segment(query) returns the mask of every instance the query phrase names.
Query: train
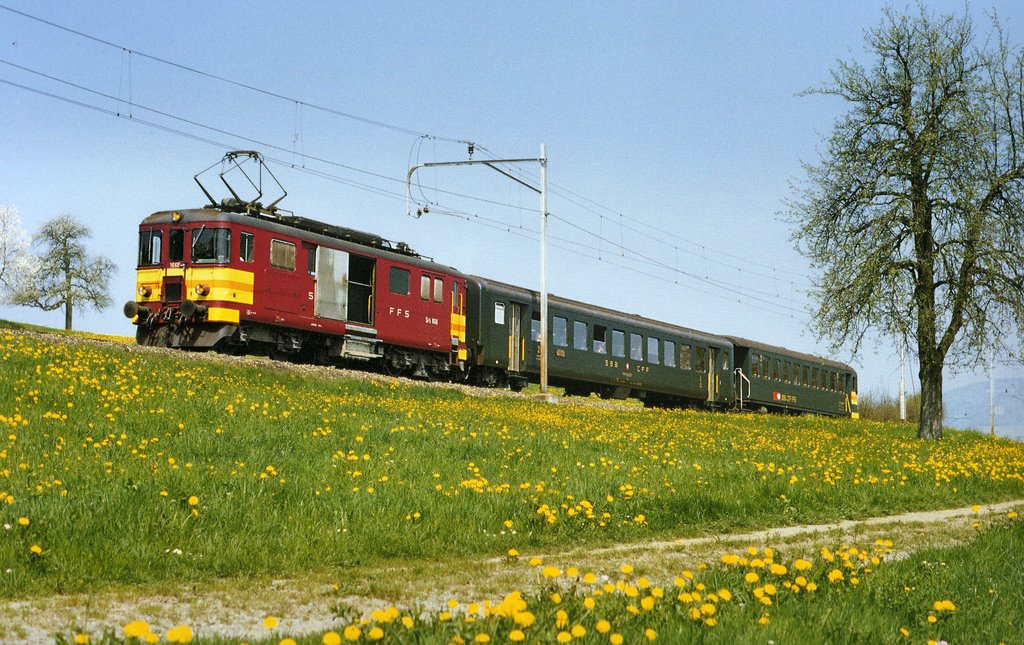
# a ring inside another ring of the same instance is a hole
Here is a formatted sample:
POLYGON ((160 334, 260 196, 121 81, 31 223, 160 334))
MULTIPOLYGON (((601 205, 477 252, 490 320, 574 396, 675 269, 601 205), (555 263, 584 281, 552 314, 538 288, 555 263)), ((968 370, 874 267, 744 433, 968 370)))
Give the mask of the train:
MULTIPOLYGON (((418 379, 452 381, 519 391, 540 377, 540 301, 538 292, 457 270, 380 236, 285 213, 232 198, 203 208, 156 212, 140 223, 135 298, 125 304, 124 313, 135 324, 137 344, 238 354, 265 354, 275 359, 359 367, 418 379)), ((548 304, 549 384, 562 388, 565 396, 598 396, 604 399, 638 398, 645 406, 748 410, 857 418, 857 372, 845 363, 738 337, 709 333, 552 295, 548 304)))

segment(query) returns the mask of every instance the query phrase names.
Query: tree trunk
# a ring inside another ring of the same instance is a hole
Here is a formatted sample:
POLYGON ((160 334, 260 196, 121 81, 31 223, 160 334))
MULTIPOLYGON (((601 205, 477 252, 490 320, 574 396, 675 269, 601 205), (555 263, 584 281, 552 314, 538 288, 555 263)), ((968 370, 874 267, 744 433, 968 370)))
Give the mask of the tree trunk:
POLYGON ((70 299, 65 302, 65 306, 64 308, 65 314, 65 329, 70 331, 72 328, 73 304, 70 299))
POLYGON ((918 439, 941 439, 943 418, 942 389, 943 377, 941 360, 925 351, 919 352, 920 367, 919 374, 921 390, 918 439))

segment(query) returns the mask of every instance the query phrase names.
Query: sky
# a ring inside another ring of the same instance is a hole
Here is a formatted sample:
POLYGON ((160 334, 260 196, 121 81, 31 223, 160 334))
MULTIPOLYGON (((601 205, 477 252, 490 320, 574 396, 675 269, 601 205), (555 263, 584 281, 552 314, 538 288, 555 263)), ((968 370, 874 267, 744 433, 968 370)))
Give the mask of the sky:
MULTIPOLYGON (((548 288, 553 293, 706 331, 741 336, 850 362, 860 373, 861 393, 896 395, 900 371, 899 350, 890 339, 836 352, 810 331, 810 265, 794 248, 785 206, 846 106, 834 98, 800 93, 826 84, 838 60, 871 61, 863 46, 865 30, 880 24, 884 4, 875 2, 415 3, 268 2, 91 3, 0 0, 0 204, 16 207, 30 234, 56 215, 71 214, 93 229, 89 247, 119 265, 110 289, 115 304, 102 312, 76 312, 76 328, 105 333, 134 334, 119 305, 133 298, 138 222, 154 211, 199 207, 207 203, 192 177, 220 160, 227 149, 262 151, 287 194, 279 205, 299 215, 380 234, 460 270, 532 288, 539 288, 539 196, 483 166, 418 171, 413 189, 414 207, 428 205, 431 213, 417 219, 406 214, 405 175, 412 164, 467 159, 467 140, 475 143, 475 158, 535 158, 546 144, 550 221, 548 288)), ((1024 42, 1024 6, 1013 0, 970 7, 980 32, 993 8, 1015 43, 1024 42)), ((0 306, 0 317, 60 327, 63 313, 0 306)), ((947 373, 946 389, 988 377, 986 373, 947 373)), ((936 12, 964 12, 963 2, 929 2, 936 12)), ((523 179, 538 182, 538 164, 520 164, 523 179)), ((907 362, 908 390, 917 391, 915 364, 907 362)), ((997 379, 1022 373, 1019 368, 999 367, 997 379)), ((217 167, 205 176, 215 188, 217 167)))

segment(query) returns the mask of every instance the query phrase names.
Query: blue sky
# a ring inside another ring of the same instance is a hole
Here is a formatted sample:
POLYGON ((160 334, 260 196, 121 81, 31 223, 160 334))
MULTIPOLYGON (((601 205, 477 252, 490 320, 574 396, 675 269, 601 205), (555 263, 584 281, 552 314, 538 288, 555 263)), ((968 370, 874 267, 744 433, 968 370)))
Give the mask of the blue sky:
MULTIPOLYGON (((225 148, 146 126, 143 120, 238 148, 255 148, 284 163, 271 166, 290 194, 280 205, 308 217, 381 234, 462 270, 532 287, 538 287, 537 196, 493 172, 477 167, 420 173, 416 201, 433 204, 433 214, 417 220, 404 216, 404 174, 411 163, 466 158, 465 139, 478 143, 478 155, 533 157, 546 142, 549 159, 551 234, 549 289, 555 293, 708 331, 738 335, 825 355, 828 348, 808 331, 809 264, 792 249, 790 225, 779 217, 805 162, 813 162, 843 105, 834 99, 798 93, 826 82, 837 59, 867 60, 862 32, 880 22, 883 4, 871 2, 415 3, 260 2, 92 3, 0 0, 1 4, 119 46, 114 48, 0 9, 0 79, 102 108, 122 118, 0 83, 0 203, 16 206, 30 232, 51 217, 68 212, 93 227, 93 246, 121 267, 111 287, 116 307, 77 315, 77 328, 130 335, 133 329, 118 309, 133 293, 137 222, 153 211, 201 206, 205 201, 191 177, 219 159, 225 148), (143 53, 301 101, 274 98, 154 61, 143 53), (14 67, 11 63, 114 97, 104 98, 14 67), (326 113, 315 105, 388 125, 326 113), (211 131, 194 123, 245 136, 254 142, 211 131), (145 110, 154 108, 192 124, 145 110)), ((900 364, 890 341, 833 356, 854 364, 862 374, 861 390, 895 392, 900 364)), ((994 6, 1015 42, 1024 40, 1024 11, 1019 2, 995 2, 994 6)), ((62 315, 0 306, 0 316, 58 326, 62 315)), ((962 2, 932 2, 935 10, 963 12, 962 2)), ((988 26, 980 5, 972 8, 980 31, 988 26)), ((948 381, 951 386, 974 378, 963 374, 948 381)))

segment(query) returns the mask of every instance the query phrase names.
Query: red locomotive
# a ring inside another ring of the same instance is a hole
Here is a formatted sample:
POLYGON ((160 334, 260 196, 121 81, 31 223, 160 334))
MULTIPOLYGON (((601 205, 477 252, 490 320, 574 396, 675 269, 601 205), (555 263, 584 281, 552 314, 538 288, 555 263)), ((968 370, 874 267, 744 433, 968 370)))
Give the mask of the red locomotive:
POLYGON ((374 235, 287 215, 236 198, 215 207, 154 213, 140 224, 136 300, 127 303, 123 311, 136 322, 138 344, 239 352, 263 351, 276 358, 293 358, 318 362, 382 359, 388 372, 423 377, 449 377, 466 371, 465 277, 450 268, 421 257, 402 243, 395 245, 374 235))

